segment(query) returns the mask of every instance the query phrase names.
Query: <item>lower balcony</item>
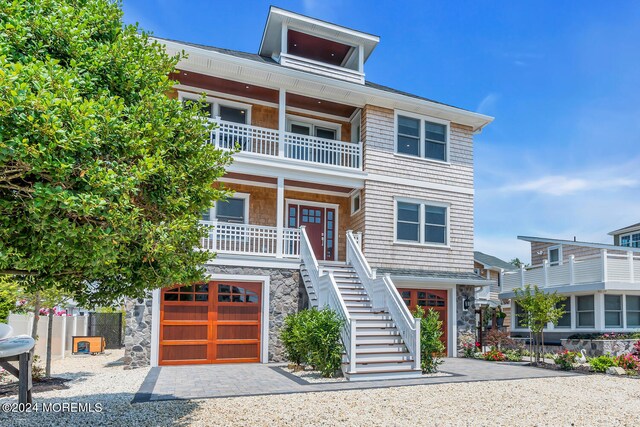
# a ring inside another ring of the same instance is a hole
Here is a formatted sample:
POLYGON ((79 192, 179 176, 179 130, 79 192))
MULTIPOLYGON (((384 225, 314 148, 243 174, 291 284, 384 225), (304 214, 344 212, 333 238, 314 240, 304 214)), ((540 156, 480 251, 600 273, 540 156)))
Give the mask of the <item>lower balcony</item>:
POLYGON ((277 227, 247 224, 238 224, 213 221, 201 221, 201 224, 212 227, 207 236, 201 240, 201 249, 221 254, 226 254, 295 259, 300 259, 300 230, 296 228, 282 228, 279 233, 277 227))

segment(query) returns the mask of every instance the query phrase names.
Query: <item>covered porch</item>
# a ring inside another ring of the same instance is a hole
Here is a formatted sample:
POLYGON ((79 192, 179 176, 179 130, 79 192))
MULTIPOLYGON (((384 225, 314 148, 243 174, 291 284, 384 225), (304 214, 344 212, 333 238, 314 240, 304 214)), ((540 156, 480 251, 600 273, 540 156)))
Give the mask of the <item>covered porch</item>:
POLYGON ((317 259, 324 261, 344 261, 346 256, 345 236, 347 230, 353 228, 352 213, 352 197, 359 189, 318 184, 281 178, 249 176, 231 172, 222 179, 224 186, 235 191, 234 195, 225 202, 219 202, 203 215, 203 224, 212 226, 208 236, 201 241, 201 248, 218 254, 217 263, 232 258, 244 257, 298 262, 300 255, 300 228, 304 227, 317 259))

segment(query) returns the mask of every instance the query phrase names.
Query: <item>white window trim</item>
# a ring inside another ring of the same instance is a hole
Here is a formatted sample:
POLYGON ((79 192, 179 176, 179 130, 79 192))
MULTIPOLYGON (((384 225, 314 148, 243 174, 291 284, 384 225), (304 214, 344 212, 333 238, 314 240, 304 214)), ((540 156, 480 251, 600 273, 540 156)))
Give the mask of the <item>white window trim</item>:
POLYGON ((359 189, 353 191, 350 197, 351 216, 352 215, 354 215, 359 212, 362 208, 362 191, 359 189), (354 207, 354 204, 356 196, 357 197, 359 198, 359 205, 357 211, 354 207))
POLYGON ((450 216, 451 204, 449 203, 426 200, 398 197, 394 198, 393 223, 393 227, 394 231, 393 242, 396 245, 402 245, 441 248, 450 248, 450 216), (419 241, 408 241, 398 240, 397 235, 397 221, 398 203, 404 203, 419 204, 419 241), (445 236, 445 243, 443 244, 429 242, 425 242, 425 238, 424 234, 425 228, 425 205, 440 207, 444 207, 446 211, 445 225, 446 229, 445 236))
POLYGON ((450 133, 451 123, 450 121, 430 116, 423 115, 400 110, 394 110, 394 154, 397 156, 420 160, 445 165, 450 165, 450 133), (398 116, 404 116, 420 120, 419 143, 419 156, 414 156, 398 152, 398 116), (445 161, 436 159, 425 157, 425 146, 424 123, 427 122, 441 124, 446 126, 445 140, 445 161))
POLYGON ((633 232, 621 234, 619 236, 619 245, 625 247, 629 247, 633 248, 633 241, 632 236, 638 234, 640 234, 640 231, 635 231, 633 232), (622 243, 622 239, 625 237, 629 237, 630 246, 623 246, 622 243))
POLYGON ((576 330, 586 329, 597 329, 598 322, 597 320, 598 302, 596 296, 592 294, 587 294, 583 295, 576 295, 575 302, 576 330), (579 312, 594 312, 594 324, 591 326, 579 326, 579 312), (578 310, 578 299, 581 297, 586 297, 591 295, 593 298, 593 310, 578 310))
MULTIPOLYGON (((245 219, 244 224, 250 224, 249 217, 249 213, 250 193, 234 193, 230 198, 245 199, 244 214, 245 219)), ((217 212, 216 208, 218 202, 216 202, 210 210, 210 216, 212 219, 217 221, 217 212)))
POLYGON ((604 326, 606 329, 625 328, 625 297, 621 294, 614 294, 608 293, 603 295, 602 305, 603 319, 604 326), (620 313, 620 326, 613 325, 615 326, 607 326, 606 321, 606 314, 608 311, 612 312, 616 312, 620 313), (620 310, 606 310, 606 301, 607 297, 616 297, 620 299, 620 310))
MULTIPOLYGON (((251 115, 252 105, 230 100, 213 97, 205 95, 205 100, 213 105, 213 118, 220 116, 220 106, 246 110, 247 112, 246 125, 251 125, 251 115)), ((191 100, 198 101, 202 98, 199 94, 188 92, 178 91, 178 99, 181 103, 185 100, 191 100)))
POLYGON ((550 254, 552 250, 558 250, 558 263, 557 265, 563 265, 563 254, 562 245, 555 245, 547 248, 547 261, 548 261, 550 265, 555 265, 557 264, 551 264, 551 259, 550 254))
POLYGON ((309 126, 311 129, 311 137, 315 137, 315 131, 317 127, 322 128, 334 130, 336 133, 336 140, 341 142, 341 131, 342 125, 337 123, 311 118, 287 114, 286 117, 286 128, 287 132, 291 132, 291 125, 294 124, 305 126, 309 126))

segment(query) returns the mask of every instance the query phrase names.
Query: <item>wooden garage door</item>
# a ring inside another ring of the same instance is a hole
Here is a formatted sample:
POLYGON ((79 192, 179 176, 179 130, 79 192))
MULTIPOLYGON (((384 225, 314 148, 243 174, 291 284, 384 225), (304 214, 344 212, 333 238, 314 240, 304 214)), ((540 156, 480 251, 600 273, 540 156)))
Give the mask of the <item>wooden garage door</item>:
POLYGON ((241 282, 213 281, 208 283, 176 287, 162 291, 160 330, 159 364, 165 365, 254 362, 260 362, 261 314, 261 282, 241 282))
POLYGON ((441 339, 445 347, 445 352, 448 352, 448 317, 447 290, 413 289, 397 289, 410 310, 414 310, 416 306, 422 306, 426 312, 431 308, 439 313, 439 318, 442 322, 443 333, 441 339))

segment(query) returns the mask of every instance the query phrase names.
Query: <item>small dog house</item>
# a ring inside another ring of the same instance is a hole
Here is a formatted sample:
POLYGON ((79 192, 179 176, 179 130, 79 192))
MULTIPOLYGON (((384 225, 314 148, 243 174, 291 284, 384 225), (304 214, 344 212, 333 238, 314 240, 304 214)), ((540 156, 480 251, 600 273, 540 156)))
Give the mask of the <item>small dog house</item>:
POLYGON ((103 336, 72 336, 72 354, 92 354, 103 353, 106 346, 106 342, 103 336))

